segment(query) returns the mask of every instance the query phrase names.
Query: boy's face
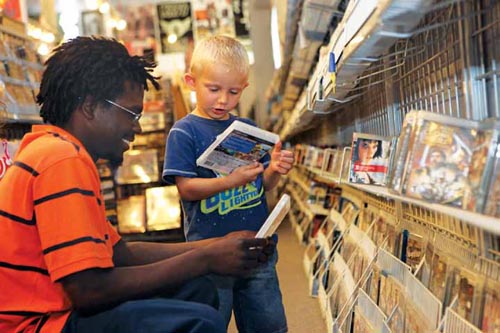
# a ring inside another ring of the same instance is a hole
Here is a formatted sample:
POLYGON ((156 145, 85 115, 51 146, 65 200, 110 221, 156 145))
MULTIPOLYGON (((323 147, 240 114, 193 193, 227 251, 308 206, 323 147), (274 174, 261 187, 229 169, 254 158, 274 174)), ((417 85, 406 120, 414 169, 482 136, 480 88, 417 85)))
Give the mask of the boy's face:
POLYGON ((189 73, 185 74, 185 81, 190 88, 195 91, 197 100, 197 106, 193 113, 201 117, 216 120, 224 120, 229 118, 229 112, 233 110, 237 105, 244 88, 248 85, 247 76, 222 64, 209 64, 198 70, 194 73, 189 73))

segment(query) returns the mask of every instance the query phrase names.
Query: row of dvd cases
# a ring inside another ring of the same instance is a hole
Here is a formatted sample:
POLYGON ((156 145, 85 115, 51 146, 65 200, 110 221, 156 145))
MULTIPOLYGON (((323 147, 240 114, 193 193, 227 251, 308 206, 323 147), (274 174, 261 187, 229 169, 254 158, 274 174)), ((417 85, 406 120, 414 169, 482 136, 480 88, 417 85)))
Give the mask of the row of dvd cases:
POLYGON ((347 183, 337 183, 323 177, 316 169, 298 165, 283 184, 285 191, 291 195, 293 203, 289 217, 299 241, 306 246, 303 262, 309 281, 310 295, 318 298, 329 332, 495 332, 500 328, 500 265, 493 260, 486 258, 480 245, 482 236, 477 228, 444 214, 407 201, 375 194, 347 183), (449 232, 451 224, 455 224, 453 235, 449 232))
MULTIPOLYGON (((489 217, 482 208, 469 209, 464 203, 451 205, 435 196, 418 198, 428 191, 410 192, 396 188, 352 183, 348 167, 354 132, 387 137, 400 137, 405 128, 404 120, 412 111, 421 110, 480 123, 487 118, 500 116, 500 90, 498 86, 500 51, 500 3, 496 0, 435 0, 431 1, 377 0, 350 1, 342 19, 320 51, 318 63, 292 110, 283 106, 283 120, 274 130, 295 147, 299 144, 320 147, 337 147, 340 165, 327 175, 318 164, 299 165, 289 176, 284 187, 293 200, 290 219, 300 241, 307 247, 303 263, 310 281, 311 294, 318 297, 330 332, 496 332, 500 330, 499 273, 500 220, 494 212, 489 217)), ((418 184, 411 172, 417 170, 412 163, 395 163, 408 170, 400 178, 403 185, 418 184)), ((322 156, 325 161, 335 151, 331 149, 322 156)), ((414 152, 424 150, 402 144, 414 152)))

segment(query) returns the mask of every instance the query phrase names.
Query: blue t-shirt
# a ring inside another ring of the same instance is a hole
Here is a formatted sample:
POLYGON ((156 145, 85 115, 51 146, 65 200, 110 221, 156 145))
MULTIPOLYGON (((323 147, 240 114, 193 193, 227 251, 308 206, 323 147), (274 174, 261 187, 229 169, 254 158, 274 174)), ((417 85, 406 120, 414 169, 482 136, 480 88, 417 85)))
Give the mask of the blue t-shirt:
MULTIPOLYGON (((233 231, 246 230, 258 231, 268 215, 268 210, 263 183, 263 174, 260 174, 254 182, 216 194, 200 201, 192 201, 182 200, 185 219, 184 226, 186 237, 189 241, 221 236, 233 231)), ((212 120, 189 114, 174 124, 167 138, 165 159, 162 177, 168 184, 175 184, 175 175, 190 178, 214 178, 218 176, 213 171, 196 165, 196 160, 215 139, 221 133, 236 119, 255 126, 251 120, 230 115, 229 120, 212 120)), ((266 168, 269 164, 270 157, 268 153, 261 161, 266 168)))

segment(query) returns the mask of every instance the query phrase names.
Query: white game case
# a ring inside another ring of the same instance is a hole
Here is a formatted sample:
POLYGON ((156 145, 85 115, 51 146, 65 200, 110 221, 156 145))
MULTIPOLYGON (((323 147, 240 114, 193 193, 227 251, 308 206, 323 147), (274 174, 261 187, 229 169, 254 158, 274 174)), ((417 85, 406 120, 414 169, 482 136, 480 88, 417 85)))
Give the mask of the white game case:
POLYGON ((273 235, 273 234, 281 223, 284 218, 288 212, 290 208, 290 196, 287 194, 283 194, 278 202, 254 238, 266 238, 273 235))

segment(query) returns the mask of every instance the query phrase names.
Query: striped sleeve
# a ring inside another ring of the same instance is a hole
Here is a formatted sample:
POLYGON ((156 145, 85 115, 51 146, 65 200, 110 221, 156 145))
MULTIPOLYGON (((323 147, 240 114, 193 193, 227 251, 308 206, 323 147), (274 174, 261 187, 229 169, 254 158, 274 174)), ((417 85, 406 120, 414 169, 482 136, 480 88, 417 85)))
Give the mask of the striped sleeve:
POLYGON ((34 207, 39 235, 44 257, 51 279, 55 281, 72 273, 91 268, 105 268, 112 267, 112 247, 116 241, 116 235, 113 234, 113 240, 110 239, 110 227, 106 219, 102 200, 99 189, 99 179, 92 166, 88 166, 88 161, 76 157, 62 160, 40 173, 34 183, 33 189, 34 207))

